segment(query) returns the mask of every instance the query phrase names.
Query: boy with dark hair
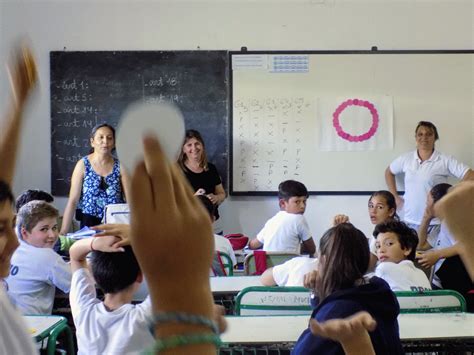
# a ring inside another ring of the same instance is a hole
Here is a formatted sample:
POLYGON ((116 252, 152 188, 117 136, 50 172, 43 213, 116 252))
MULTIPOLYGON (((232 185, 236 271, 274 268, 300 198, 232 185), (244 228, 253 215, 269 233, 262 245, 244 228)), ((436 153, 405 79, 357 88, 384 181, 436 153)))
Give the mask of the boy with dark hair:
POLYGON ((73 272, 70 295, 71 310, 76 328, 79 354, 94 354, 137 353, 153 344, 154 339, 148 328, 153 315, 149 295, 142 304, 135 305, 131 304, 134 294, 138 289, 143 278, 140 268, 132 250, 129 246, 121 247, 119 243, 122 239, 112 236, 104 236, 80 240, 70 248, 71 265, 73 272), (105 295, 103 303, 98 299, 96 294, 95 283, 104 291, 105 295), (92 276, 87 267, 86 256, 92 251, 91 267, 92 276))
POLYGON ((415 260, 416 250, 418 243, 418 237, 416 231, 408 226, 403 222, 394 220, 390 220, 375 226, 373 234, 376 239, 375 244, 379 263, 375 270, 375 275, 385 280, 393 291, 410 291, 431 290, 430 282, 422 270, 416 268, 413 262, 415 260))
POLYGON ((308 192, 304 184, 300 182, 292 180, 283 181, 279 186, 279 201, 280 211, 266 223, 264 227, 258 234, 256 238, 250 241, 249 246, 252 249, 257 249, 263 246, 263 250, 270 251, 296 253, 306 253, 311 255, 316 252, 316 247, 312 237, 306 220, 303 215, 305 211, 308 196, 308 192))
POLYGON ((16 211, 18 214, 18 212, 22 206, 31 201, 35 200, 39 200, 44 201, 50 203, 54 202, 54 199, 52 195, 45 191, 36 189, 29 189, 25 191, 21 194, 21 195, 17 197, 15 204, 16 211))
POLYGON ((303 183, 293 180, 287 180, 280 183, 278 189, 278 195, 279 199, 289 200, 291 197, 296 196, 300 196, 308 198, 309 195, 307 189, 303 183))
POLYGON ((52 249, 58 238, 58 228, 57 224, 58 210, 47 202, 35 200, 29 202, 21 207, 17 215, 17 225, 19 233, 20 245, 12 257, 10 274, 6 281, 8 285, 8 293, 13 302, 23 314, 51 314, 54 301, 56 287, 67 293, 70 287, 71 277, 71 271, 69 265, 56 253, 52 249))

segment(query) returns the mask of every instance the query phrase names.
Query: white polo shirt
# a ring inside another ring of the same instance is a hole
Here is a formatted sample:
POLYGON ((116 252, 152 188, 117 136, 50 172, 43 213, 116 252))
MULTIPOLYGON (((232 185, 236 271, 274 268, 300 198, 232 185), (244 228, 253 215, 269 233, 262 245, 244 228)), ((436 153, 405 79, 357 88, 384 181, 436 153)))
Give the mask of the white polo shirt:
MULTIPOLYGON (((404 154, 393 161, 390 165, 390 171, 395 174, 405 173, 404 183, 405 181, 404 209, 404 221, 415 224, 420 225, 426 205, 427 194, 433 186, 442 183, 447 183, 450 176, 462 179, 469 169, 469 167, 450 156, 442 154, 435 150, 429 159, 422 162, 418 155, 417 150, 404 154)), ((431 224, 439 224, 439 220, 434 219, 431 224)))
POLYGON ((410 260, 403 260, 398 263, 388 262, 383 262, 379 263, 375 270, 375 276, 382 278, 388 283, 392 291, 412 291, 431 290, 431 285, 425 273, 421 270, 415 267, 413 262, 410 260))
POLYGON ((298 253, 300 252, 300 243, 304 241, 308 240, 312 237, 310 233, 309 227, 305 218, 302 214, 294 214, 283 211, 279 211, 275 216, 268 220, 262 230, 257 235, 257 240, 261 243, 263 243, 263 250, 268 251, 298 253))

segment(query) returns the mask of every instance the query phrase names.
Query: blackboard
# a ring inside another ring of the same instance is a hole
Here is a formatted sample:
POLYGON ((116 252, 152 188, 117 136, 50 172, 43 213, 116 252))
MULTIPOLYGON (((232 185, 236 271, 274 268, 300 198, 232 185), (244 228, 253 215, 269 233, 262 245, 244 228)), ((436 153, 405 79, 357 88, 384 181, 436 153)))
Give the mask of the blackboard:
MULTIPOLYGON (((437 126, 440 136, 436 149, 474 167, 474 145, 472 68, 474 64, 474 50, 402 51, 264 51, 230 52, 231 116, 231 156, 230 193, 234 195, 275 195, 280 181, 294 179, 304 182, 311 194, 338 195, 366 195, 375 190, 386 189, 384 171, 393 159, 402 154, 415 149, 414 131, 418 121, 431 121, 437 126), (351 127, 346 120, 360 117, 360 127, 351 127)), ((403 191, 403 184, 400 180, 399 188, 403 191)))
POLYGON ((186 129, 196 129, 200 131, 205 141, 208 160, 216 165, 226 187, 228 179, 228 57, 227 51, 100 51, 70 52, 50 51, 51 95, 51 190, 54 196, 67 196, 69 192, 71 175, 76 162, 89 151, 89 135, 92 127, 99 123, 106 122, 116 127, 121 115, 130 103, 140 100, 147 102, 156 102, 167 100, 176 103, 181 110, 185 119, 186 129))

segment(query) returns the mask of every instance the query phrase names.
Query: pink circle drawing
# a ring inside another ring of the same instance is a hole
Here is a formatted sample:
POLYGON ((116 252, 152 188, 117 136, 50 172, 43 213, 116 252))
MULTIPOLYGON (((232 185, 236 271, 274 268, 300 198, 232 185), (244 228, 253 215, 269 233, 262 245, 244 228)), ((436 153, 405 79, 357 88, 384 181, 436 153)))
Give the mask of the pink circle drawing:
POLYGON ((353 142, 362 142, 367 140, 371 138, 376 132, 378 128, 379 122, 379 117, 378 112, 374 105, 368 101, 359 99, 348 99, 340 104, 336 109, 333 114, 333 125, 338 135, 342 138, 348 141, 353 142), (340 123, 339 117, 342 112, 349 106, 359 106, 367 108, 370 112, 372 117, 372 124, 368 131, 363 134, 359 135, 352 135, 344 131, 340 123))

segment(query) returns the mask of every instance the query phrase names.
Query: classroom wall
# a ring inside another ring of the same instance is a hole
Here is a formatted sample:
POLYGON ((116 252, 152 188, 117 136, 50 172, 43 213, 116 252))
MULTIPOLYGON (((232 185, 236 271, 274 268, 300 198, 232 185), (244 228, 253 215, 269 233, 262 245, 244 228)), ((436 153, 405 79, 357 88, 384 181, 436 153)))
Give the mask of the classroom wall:
MULTIPOLYGON (((3 0, 0 4, 0 59, 4 62, 12 42, 25 32, 30 38, 38 58, 40 87, 27 114, 22 146, 14 188, 16 193, 28 188, 50 189, 50 139, 49 50, 132 50, 223 49, 238 50, 242 45, 252 49, 313 49, 317 50, 368 49, 375 45, 380 49, 451 49, 472 48, 473 2, 457 0, 418 1, 400 0, 393 1, 335 0, 246 0, 185 1, 181 0, 108 1, 68 0, 61 1, 3 0)), ((265 197, 230 197, 223 204, 221 210, 221 224, 226 232, 243 232, 251 236, 255 235, 267 219, 278 210, 277 198, 265 197)), ((346 213, 364 231, 372 230, 366 212, 367 196, 311 196, 306 214, 313 233, 318 237, 329 226, 331 217, 336 213, 346 213)), ((0 74, 0 101, 3 110, 8 86, 3 68, 0 74)), ((449 140, 457 137, 444 137, 438 148, 449 153, 449 140)), ((66 198, 57 198, 57 204, 62 210, 66 202, 66 198)), ((474 162, 474 145, 468 148, 472 153, 471 166, 474 162)), ((427 119, 422 117, 423 108, 420 104, 420 118, 427 119)))

